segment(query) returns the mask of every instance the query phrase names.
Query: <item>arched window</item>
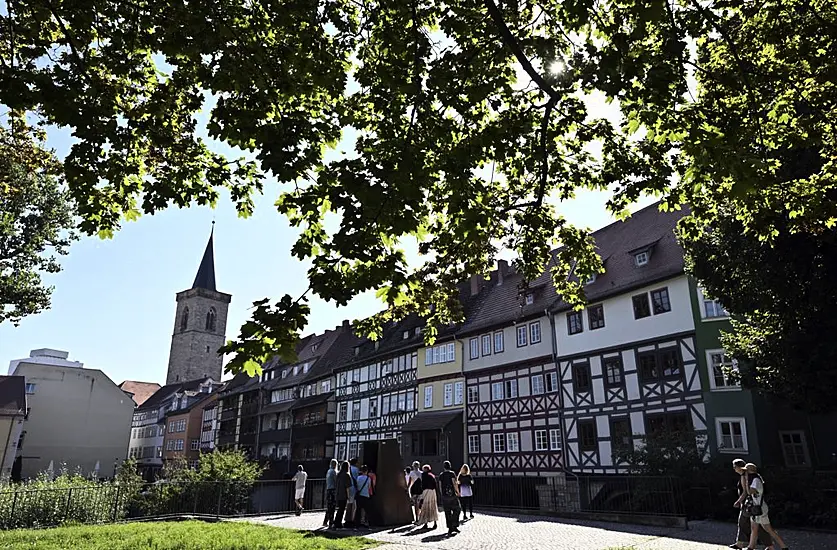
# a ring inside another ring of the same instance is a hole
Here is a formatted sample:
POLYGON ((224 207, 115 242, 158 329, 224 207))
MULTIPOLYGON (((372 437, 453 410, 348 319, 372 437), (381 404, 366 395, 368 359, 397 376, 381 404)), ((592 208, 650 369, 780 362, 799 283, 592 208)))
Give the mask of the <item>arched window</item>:
POLYGON ((216 329, 216 311, 214 307, 211 307, 206 316, 206 320, 205 329, 208 331, 214 332, 216 329))
POLYGON ((188 324, 189 312, 189 308, 185 307, 181 317, 180 328, 181 331, 185 331, 187 328, 188 324))

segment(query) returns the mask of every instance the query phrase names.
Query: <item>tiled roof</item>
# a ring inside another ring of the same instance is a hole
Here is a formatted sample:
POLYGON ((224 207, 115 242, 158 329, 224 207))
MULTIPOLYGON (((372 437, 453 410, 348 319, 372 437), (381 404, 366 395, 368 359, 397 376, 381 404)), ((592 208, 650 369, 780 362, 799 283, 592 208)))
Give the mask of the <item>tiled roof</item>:
POLYGON ((402 432, 410 432, 442 429, 455 419, 463 414, 463 410, 457 410, 453 411, 431 411, 416 413, 402 428, 402 432))
POLYGON ((149 409, 157 407, 169 397, 175 393, 187 391, 197 391, 200 387, 208 378, 203 378, 194 380, 169 384, 160 388, 144 401, 142 405, 137 409, 149 409))
POLYGON ((26 409, 25 376, 0 376, 0 414, 11 414, 15 415, 25 413, 26 409))
MULTIPOLYGON (((597 276, 595 281, 585 286, 588 301, 593 302, 621 292, 673 276, 684 271, 683 252, 674 235, 675 225, 687 212, 659 212, 659 202, 635 212, 628 220, 616 222, 596 231, 592 235, 596 243, 597 250, 603 261, 605 272, 597 276), (651 246, 650 262, 644 266, 636 268, 633 252, 641 250, 651 246)), ((495 270, 485 285, 459 334, 463 335, 541 315, 549 308, 561 310, 570 308, 556 293, 548 270, 529 284, 526 294, 532 293, 532 304, 526 304, 526 295, 521 293, 524 281, 520 274, 512 272, 504 274, 502 284, 497 285, 499 273, 495 270)))
POLYGON ((117 386, 125 392, 132 394, 134 400, 137 406, 141 406, 149 398, 162 387, 157 383, 152 383, 137 381, 126 380, 117 386))

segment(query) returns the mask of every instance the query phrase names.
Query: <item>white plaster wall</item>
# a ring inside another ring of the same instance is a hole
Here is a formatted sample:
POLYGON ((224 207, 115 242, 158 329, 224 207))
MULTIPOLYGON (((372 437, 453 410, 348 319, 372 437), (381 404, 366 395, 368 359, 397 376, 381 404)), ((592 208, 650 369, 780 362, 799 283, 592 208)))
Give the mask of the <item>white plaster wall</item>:
POLYGON ((529 343, 525 346, 517 347, 517 325, 509 326, 501 329, 504 334, 504 351, 500 353, 493 353, 494 333, 499 330, 486 330, 478 334, 473 334, 462 338, 463 368, 466 372, 495 367, 550 355, 552 350, 549 334, 551 330, 548 317, 544 316, 540 318, 527 321, 527 342, 531 333, 528 324, 539 320, 541 329, 541 342, 534 344, 529 343), (492 338, 492 355, 481 356, 482 349, 481 340, 482 334, 490 334, 492 338), (470 359, 470 340, 474 337, 478 337, 480 344, 480 358, 470 359))

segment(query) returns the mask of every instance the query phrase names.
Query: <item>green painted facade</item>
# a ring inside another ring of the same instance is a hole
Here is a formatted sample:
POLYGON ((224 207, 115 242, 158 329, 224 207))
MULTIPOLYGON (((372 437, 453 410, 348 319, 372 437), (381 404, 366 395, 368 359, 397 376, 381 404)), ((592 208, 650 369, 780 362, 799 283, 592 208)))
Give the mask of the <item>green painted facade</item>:
POLYGON ((696 353, 706 409, 710 451, 713 459, 722 459, 727 456, 731 459, 739 457, 757 464, 762 464, 761 447, 758 434, 753 392, 739 388, 714 388, 708 354, 713 351, 722 351, 720 336, 721 332, 732 328, 728 317, 707 317, 700 291, 695 281, 690 278, 690 293, 695 326, 696 353), (747 451, 721 449, 719 429, 717 419, 743 419, 747 451))

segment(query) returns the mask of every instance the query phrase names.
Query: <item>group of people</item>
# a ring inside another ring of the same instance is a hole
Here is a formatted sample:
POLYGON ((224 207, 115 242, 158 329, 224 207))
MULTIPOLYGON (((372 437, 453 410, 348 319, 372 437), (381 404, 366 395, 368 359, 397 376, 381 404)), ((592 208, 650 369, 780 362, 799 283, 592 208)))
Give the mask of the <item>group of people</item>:
POLYGON ((431 529, 437 529, 438 511, 438 505, 437 490, 440 495, 449 537, 459 533, 460 520, 459 515, 461 511, 463 521, 467 520, 467 512, 470 511, 470 518, 473 519, 473 479, 468 465, 463 465, 458 474, 453 471, 450 461, 445 461, 443 466, 444 470, 437 478, 433 473, 430 465, 421 466, 416 460, 410 468, 405 468, 405 479, 407 486, 407 491, 415 512, 414 525, 423 525, 423 529, 428 529, 431 521, 433 525, 431 529))
POLYGON ((778 533, 771 525, 768 514, 768 505, 764 498, 764 481, 755 464, 746 462, 740 458, 734 460, 732 464, 735 471, 739 476, 738 490, 739 498, 734 502, 735 507, 740 509, 738 524, 738 532, 737 541, 728 547, 733 548, 755 550, 758 545, 763 545, 767 549, 774 550, 773 540, 779 545, 780 550, 789 550, 778 533))
POLYGON ((337 459, 332 459, 326 474, 326 513, 322 525, 331 529, 341 529, 345 527, 369 527, 369 516, 371 511, 370 500, 374 494, 376 483, 376 475, 365 465, 358 467, 356 457, 338 464, 337 459))

